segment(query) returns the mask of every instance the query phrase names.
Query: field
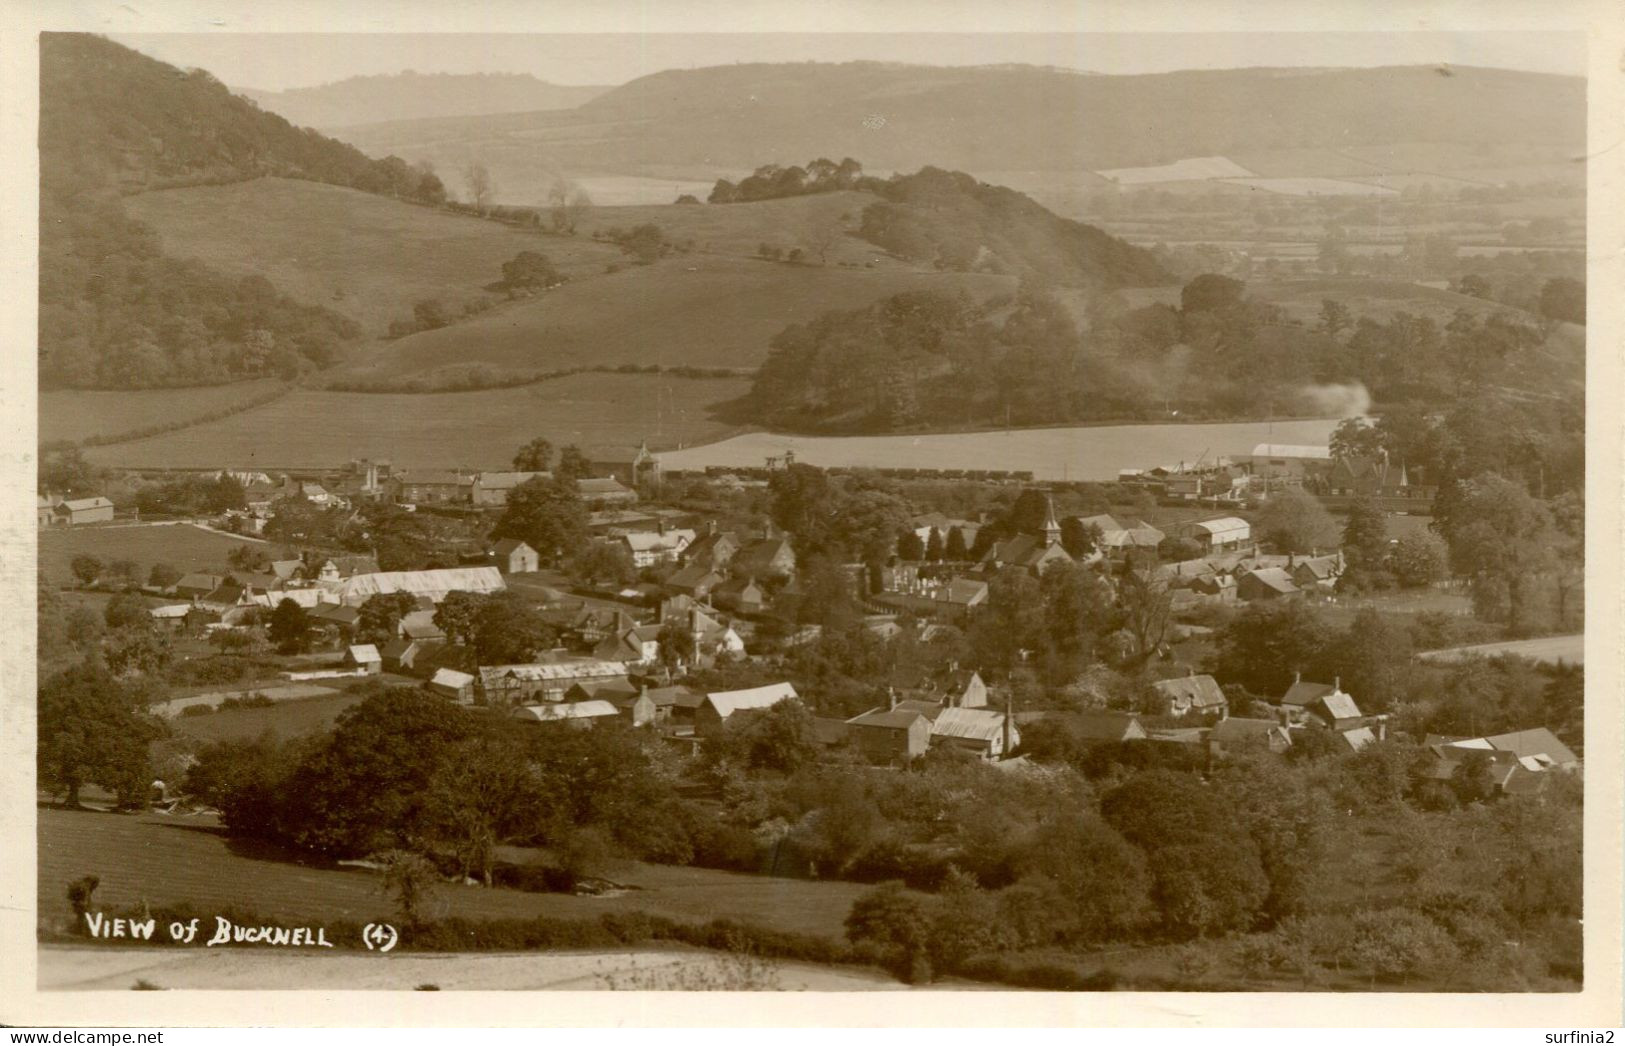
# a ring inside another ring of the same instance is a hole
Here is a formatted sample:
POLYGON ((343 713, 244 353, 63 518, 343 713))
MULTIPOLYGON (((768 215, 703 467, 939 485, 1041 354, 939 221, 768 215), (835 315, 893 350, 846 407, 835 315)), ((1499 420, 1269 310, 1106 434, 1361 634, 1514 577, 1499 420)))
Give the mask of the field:
MULTIPOLYGON (((39 915, 42 922, 68 918, 65 884, 92 873, 102 880, 95 901, 104 905, 191 903, 205 912, 234 906, 292 920, 368 919, 389 913, 392 906, 374 873, 305 861, 263 843, 228 839, 209 817, 119 814, 38 808, 39 915)), ((589 918, 610 911, 647 911, 698 923, 725 916, 780 930, 838 936, 851 902, 868 888, 858 884, 781 879, 695 868, 632 863, 611 873, 611 878, 632 888, 615 896, 592 897, 446 885, 437 888, 436 906, 451 914, 480 918, 536 917, 589 918)))
POLYGON ((1464 660, 1474 657, 1492 657, 1503 654, 1514 655, 1552 664, 1580 665, 1584 663, 1584 634, 1576 634, 1478 645, 1431 651, 1419 655, 1423 660, 1450 662, 1464 660))
POLYGON ((77 441, 92 437, 111 436, 213 414, 266 396, 281 384, 276 380, 270 379, 225 385, 167 389, 114 391, 68 390, 40 392, 38 407, 39 438, 42 443, 65 439, 77 441))
POLYGON ((415 301, 437 297, 452 305, 489 294, 482 287, 501 278, 501 264, 525 249, 542 250, 562 272, 573 278, 601 272, 606 263, 621 256, 618 248, 582 238, 565 239, 409 204, 353 190, 311 182, 268 178, 251 182, 145 193, 124 201, 131 214, 158 229, 166 251, 182 257, 195 257, 229 274, 265 276, 282 291, 305 303, 324 305, 359 321, 367 337, 382 336, 391 321, 410 317, 415 301))
POLYGON ((186 524, 134 524, 79 528, 48 529, 39 531, 39 567, 49 582, 66 585, 72 582, 71 561, 76 555, 94 555, 105 563, 119 559, 134 560, 143 581, 154 563, 168 563, 185 573, 227 567, 226 555, 233 548, 247 546, 262 550, 269 549, 264 542, 238 538, 186 524))
POLYGON ((668 258, 649 266, 633 266, 552 289, 536 299, 507 306, 451 326, 367 347, 334 373, 342 377, 392 378, 475 362, 517 371, 628 363, 714 367, 756 367, 766 355, 770 340, 789 324, 808 321, 831 309, 852 309, 907 290, 964 288, 981 297, 1015 289, 1013 278, 963 273, 920 273, 892 268, 876 270, 794 265, 718 255, 689 255, 668 258))
MULTIPOLYGON (((262 686, 234 690, 234 693, 264 692, 278 702, 272 707, 236 708, 203 715, 174 715, 168 723, 175 732, 206 742, 234 739, 253 739, 268 731, 283 739, 329 729, 340 713, 363 700, 363 696, 308 684, 281 685, 270 683, 262 686), (277 698, 277 691, 294 692, 296 688, 323 695, 284 699, 277 698)), ((181 698, 165 704, 167 708, 176 711, 185 703, 218 704, 218 699, 212 697, 198 703, 195 698, 181 698)))
MULTIPOLYGON (((1405 280, 1358 277, 1326 277, 1300 280, 1248 281, 1244 292, 1249 298, 1281 306, 1289 318, 1313 325, 1317 320, 1323 299, 1332 299, 1344 303, 1355 316, 1385 322, 1398 312, 1430 317, 1443 326, 1460 308, 1481 317, 1496 313, 1521 317, 1520 311, 1504 305, 1405 280)), ((1177 307, 1181 298, 1179 287, 1131 288, 1117 292, 1132 308, 1159 302, 1177 307)))
POLYGON ((985 470, 1031 470, 1037 479, 1067 481, 1114 481, 1120 469, 1197 461, 1198 457, 1247 454, 1260 442, 1323 445, 1339 419, 1316 420, 1177 425, 1129 425, 858 437, 800 437, 758 432, 662 455, 665 469, 699 470, 708 466, 761 467, 766 457, 793 450, 799 462, 824 467, 915 468, 985 470))
POLYGON ((708 416, 709 406, 741 396, 748 386, 743 379, 683 379, 654 376, 589 373, 516 388, 415 395, 299 391, 266 406, 217 421, 138 441, 94 448, 86 456, 100 465, 130 467, 204 467, 215 465, 276 469, 337 465, 356 457, 382 458, 408 468, 506 467, 516 447, 540 434, 558 445, 576 443, 587 449, 609 445, 634 445, 647 436, 652 444, 677 445, 726 436, 730 428, 708 416))

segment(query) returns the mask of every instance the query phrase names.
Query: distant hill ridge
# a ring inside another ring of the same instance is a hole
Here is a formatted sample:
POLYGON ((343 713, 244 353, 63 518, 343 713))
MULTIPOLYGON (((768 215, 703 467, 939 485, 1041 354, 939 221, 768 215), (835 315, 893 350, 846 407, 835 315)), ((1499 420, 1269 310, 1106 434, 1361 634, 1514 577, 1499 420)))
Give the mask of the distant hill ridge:
POLYGON ((435 118, 576 108, 607 91, 611 87, 558 85, 524 73, 490 73, 480 74, 418 73, 410 70, 395 74, 359 76, 317 86, 274 91, 239 88, 233 89, 262 107, 297 124, 321 128, 419 118, 435 118))

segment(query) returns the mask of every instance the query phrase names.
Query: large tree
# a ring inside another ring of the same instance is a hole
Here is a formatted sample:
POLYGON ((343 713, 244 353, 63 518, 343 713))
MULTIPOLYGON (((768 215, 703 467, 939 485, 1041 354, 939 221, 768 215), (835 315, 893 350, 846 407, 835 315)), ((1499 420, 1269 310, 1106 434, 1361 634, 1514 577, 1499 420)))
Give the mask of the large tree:
POLYGON ((309 648, 313 626, 309 613, 291 598, 283 598, 272 611, 268 625, 269 639, 281 654, 299 654, 309 648))
POLYGON ((1338 535, 1336 524, 1317 498, 1300 489, 1290 488, 1271 495, 1259 511, 1257 525, 1258 536, 1282 553, 1304 553, 1328 549, 1335 545, 1338 535))
POLYGON ((449 641, 455 643, 469 643, 472 639, 479 612, 485 601, 485 597, 479 594, 463 591, 453 591, 448 593, 437 606, 433 618, 435 624, 444 634, 449 641))
POLYGON ((529 662, 539 651, 552 647, 557 635, 536 609, 515 593, 503 591, 487 598, 476 614, 473 629, 473 647, 481 664, 501 664, 529 662))
POLYGON ((160 724, 145 714, 145 692, 112 676, 98 660, 90 659, 46 679, 38 690, 36 767, 40 784, 51 790, 65 793, 68 806, 79 806, 81 788, 93 784, 115 794, 123 804, 142 798, 150 781, 148 765, 148 744, 164 732, 160 724))
POLYGON ((1297 601, 1254 602, 1242 608, 1217 637, 1217 648, 1208 666, 1220 682, 1240 684, 1252 693, 1268 697, 1279 697, 1291 685, 1297 672, 1313 678, 1322 666, 1325 651, 1331 640, 1331 632, 1314 610, 1297 601))
POLYGON ((369 597, 359 608, 356 635, 358 641, 364 643, 387 643, 398 637, 400 620, 416 608, 416 598, 409 593, 396 592, 392 593, 379 593, 369 597))
POLYGON ((536 437, 516 451, 512 461, 515 470, 538 472, 549 470, 552 458, 553 448, 551 442, 544 437, 536 437))
POLYGON ((1343 531, 1343 550, 1350 568, 1364 570, 1383 569, 1388 550, 1385 513, 1374 497, 1364 494, 1355 498, 1351 504, 1343 531))
POLYGON ((1485 473, 1461 485, 1458 500, 1437 523, 1450 548, 1451 560, 1456 573, 1472 579, 1476 606, 1485 617, 1505 621, 1514 634, 1527 630, 1535 621, 1534 595, 1538 580, 1554 568, 1559 534, 1547 505, 1531 496, 1524 486, 1499 475, 1485 473))
POLYGON ((587 538, 587 512, 573 484, 539 476, 526 480, 510 492, 505 510, 492 536, 517 538, 529 544, 544 560, 555 563, 580 547, 587 538))

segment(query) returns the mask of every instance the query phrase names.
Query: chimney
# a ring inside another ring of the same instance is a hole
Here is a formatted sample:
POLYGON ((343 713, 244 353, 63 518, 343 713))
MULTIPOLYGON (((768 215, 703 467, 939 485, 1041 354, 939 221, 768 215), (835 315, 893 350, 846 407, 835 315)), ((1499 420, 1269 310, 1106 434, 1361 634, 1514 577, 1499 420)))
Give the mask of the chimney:
POLYGON ((1334 691, 1339 692, 1341 691, 1340 684, 1340 676, 1336 676, 1334 679, 1334 691))
POLYGON ((1003 741, 1003 756, 1009 757, 1012 747, 1013 713, 1013 690, 1007 691, 1005 717, 1002 725, 1003 741))
POLYGON ((887 686, 888 700, 888 710, 895 710, 897 706, 898 702, 894 686, 887 686))
POLYGON ((1301 682, 1301 671, 1295 671, 1294 676, 1294 686, 1301 682))

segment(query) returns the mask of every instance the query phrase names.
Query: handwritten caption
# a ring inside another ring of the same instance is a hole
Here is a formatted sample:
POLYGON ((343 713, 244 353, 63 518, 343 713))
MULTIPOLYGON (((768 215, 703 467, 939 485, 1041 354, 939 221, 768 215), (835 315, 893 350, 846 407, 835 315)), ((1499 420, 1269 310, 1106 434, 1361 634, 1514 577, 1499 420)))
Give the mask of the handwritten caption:
MULTIPOLYGON (((89 936, 99 939, 121 939, 152 942, 156 940, 185 945, 201 944, 205 947, 233 944, 256 944, 283 947, 336 947, 327 937, 325 927, 258 925, 237 924, 222 916, 214 916, 211 932, 200 918, 161 924, 158 920, 108 916, 100 912, 85 912, 84 916, 89 936)), ((399 938, 396 928, 386 923, 369 923, 362 929, 362 942, 368 951, 388 952, 397 945, 399 938)))

